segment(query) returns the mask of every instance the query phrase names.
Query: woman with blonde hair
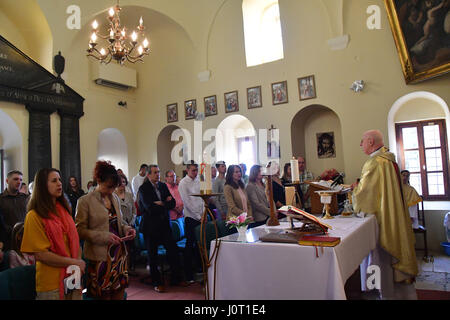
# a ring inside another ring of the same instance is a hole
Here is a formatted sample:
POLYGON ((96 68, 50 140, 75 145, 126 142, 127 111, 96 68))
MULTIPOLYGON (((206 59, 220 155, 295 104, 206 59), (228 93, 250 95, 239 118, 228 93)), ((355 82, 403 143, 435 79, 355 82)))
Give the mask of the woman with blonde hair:
POLYGON ((270 207, 268 199, 265 191, 266 187, 263 181, 262 168, 260 165, 254 165, 250 170, 249 182, 246 188, 246 190, 252 209, 253 217, 255 222, 254 227, 264 224, 270 216, 270 207))
POLYGON ((70 208, 63 194, 60 172, 55 169, 40 169, 37 173, 34 180, 34 188, 31 199, 28 205, 28 213, 25 218, 24 233, 21 246, 22 253, 34 254, 36 262, 36 282, 37 300, 70 300, 81 299, 81 288, 66 294, 64 288, 64 279, 70 275, 66 273, 67 267, 74 265, 80 267, 80 273, 84 272, 85 263, 81 258, 81 253, 78 234, 70 212, 70 208))

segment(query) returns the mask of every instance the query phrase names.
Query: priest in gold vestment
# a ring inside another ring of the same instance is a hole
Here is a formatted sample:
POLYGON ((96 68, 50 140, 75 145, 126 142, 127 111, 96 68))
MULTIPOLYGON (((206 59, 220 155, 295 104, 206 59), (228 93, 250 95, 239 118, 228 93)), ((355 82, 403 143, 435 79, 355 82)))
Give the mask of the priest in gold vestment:
MULTIPOLYGON (((360 145, 370 158, 364 164, 359 182, 353 184, 353 205, 356 213, 362 212, 368 214, 372 214, 376 216, 379 228, 379 235, 377 251, 377 262, 380 266, 382 279, 381 292, 383 298, 396 299, 403 295, 403 298, 412 299, 416 298, 414 288, 413 297, 409 293, 399 295, 396 291, 405 291, 402 287, 400 290, 396 284, 400 283, 411 284, 418 273, 418 268, 414 246, 415 240, 408 212, 407 205, 402 192, 402 183, 398 166, 395 160, 395 156, 384 146, 382 134, 377 129, 365 132, 360 145)), ((411 287, 407 291, 412 292, 411 287)))

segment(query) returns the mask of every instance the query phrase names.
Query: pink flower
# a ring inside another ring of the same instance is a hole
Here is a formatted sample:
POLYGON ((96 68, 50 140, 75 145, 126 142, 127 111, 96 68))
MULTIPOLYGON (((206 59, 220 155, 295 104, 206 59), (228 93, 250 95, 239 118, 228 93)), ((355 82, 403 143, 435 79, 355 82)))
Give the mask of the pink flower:
POLYGON ((242 214, 238 216, 238 220, 239 224, 241 224, 245 223, 245 222, 247 218, 247 213, 246 212, 242 213, 242 214))

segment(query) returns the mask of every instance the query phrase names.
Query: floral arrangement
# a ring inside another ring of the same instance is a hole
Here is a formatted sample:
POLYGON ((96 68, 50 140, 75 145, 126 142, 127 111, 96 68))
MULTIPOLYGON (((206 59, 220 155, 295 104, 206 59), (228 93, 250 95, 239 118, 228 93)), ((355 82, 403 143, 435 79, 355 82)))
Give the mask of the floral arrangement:
POLYGON ((244 227, 246 226, 253 221, 253 218, 251 217, 247 217, 247 213, 245 212, 238 216, 234 216, 227 221, 226 223, 230 229, 235 227, 238 228, 244 227))

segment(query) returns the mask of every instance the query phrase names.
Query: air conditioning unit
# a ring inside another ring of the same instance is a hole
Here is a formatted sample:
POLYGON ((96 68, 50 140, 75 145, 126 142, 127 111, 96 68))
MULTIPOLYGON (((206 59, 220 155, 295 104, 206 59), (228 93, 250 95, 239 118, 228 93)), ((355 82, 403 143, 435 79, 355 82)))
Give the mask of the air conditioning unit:
POLYGON ((99 63, 94 63, 92 66, 92 79, 96 84, 113 88, 123 90, 127 90, 130 88, 137 88, 137 74, 136 70, 124 67, 117 64, 109 63, 111 64, 106 65, 99 63))

